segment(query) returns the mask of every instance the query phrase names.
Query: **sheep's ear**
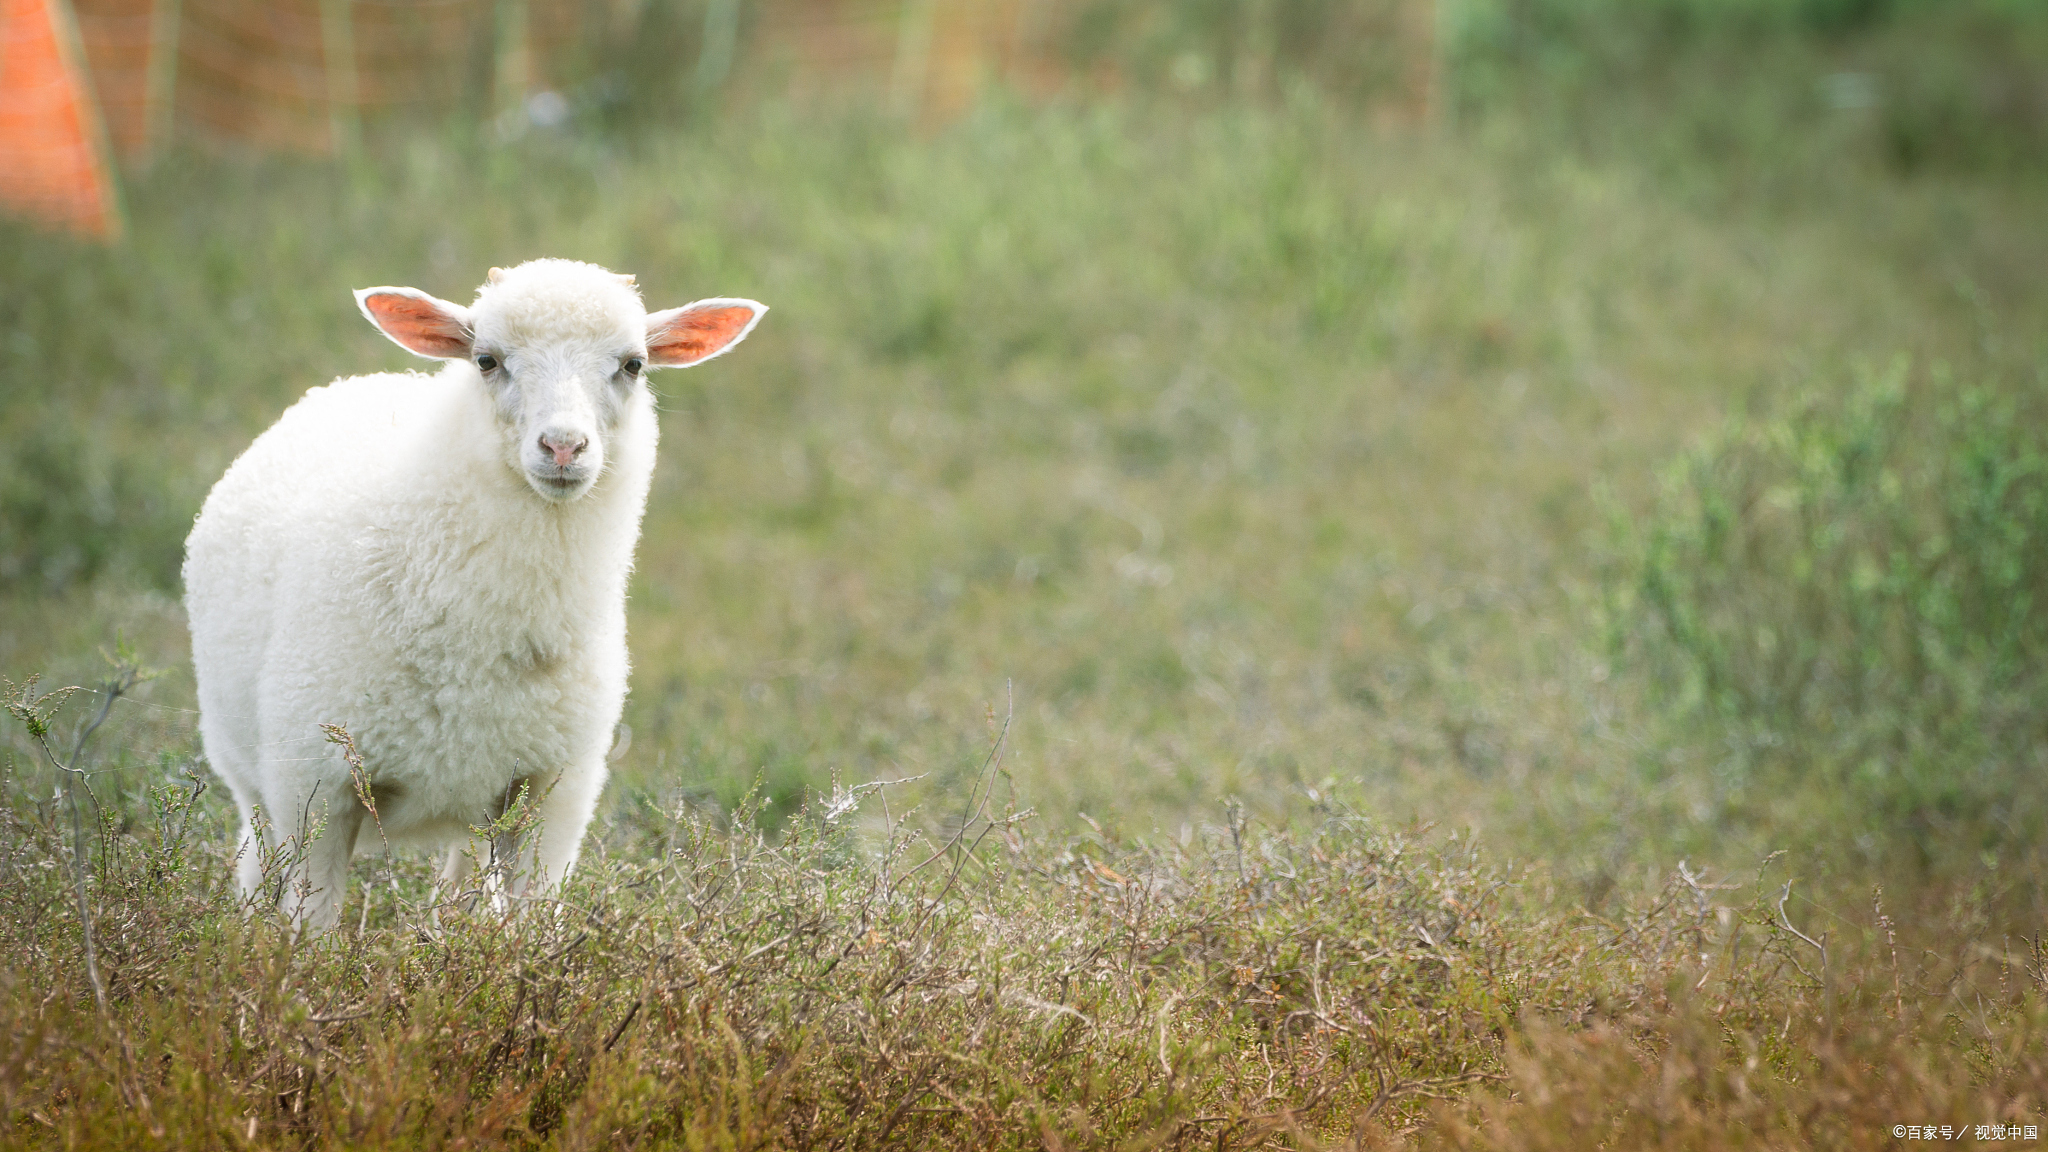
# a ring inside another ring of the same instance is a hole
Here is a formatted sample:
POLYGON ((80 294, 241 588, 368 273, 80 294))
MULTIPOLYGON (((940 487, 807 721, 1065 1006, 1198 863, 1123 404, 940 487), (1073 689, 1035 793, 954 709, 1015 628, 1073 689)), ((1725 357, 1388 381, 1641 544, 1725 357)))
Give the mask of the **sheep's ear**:
POLYGON ((441 359, 468 358, 473 344, 469 310, 409 287, 378 287, 355 291, 355 296, 361 311, 384 335, 407 350, 423 357, 441 359))
POLYGON ((751 300, 730 298, 715 298, 652 314, 647 317, 648 364, 652 367, 679 367, 697 364, 728 351, 749 334, 767 310, 766 306, 751 300))

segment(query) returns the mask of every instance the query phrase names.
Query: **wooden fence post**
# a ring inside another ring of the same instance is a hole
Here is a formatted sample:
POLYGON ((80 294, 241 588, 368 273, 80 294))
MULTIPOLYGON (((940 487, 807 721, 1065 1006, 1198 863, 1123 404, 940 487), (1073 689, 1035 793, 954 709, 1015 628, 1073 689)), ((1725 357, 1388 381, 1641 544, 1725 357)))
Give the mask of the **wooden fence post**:
POLYGON ((739 17, 737 0, 708 0, 704 14, 703 41, 694 76, 695 87, 701 92, 708 92, 721 86, 730 73, 737 47, 739 17))
POLYGON ((331 151, 338 155, 355 155, 361 146, 360 98, 351 0, 320 0, 323 57, 331 151))
POLYGON ((928 80, 935 0, 902 0, 899 12, 896 49, 890 77, 889 92, 891 107, 901 115, 915 115, 920 109, 928 80))
POLYGON ((534 73, 530 35, 528 3, 524 0, 497 0, 494 10, 494 66, 493 71, 494 103, 499 115, 524 114, 524 102, 531 93, 534 73))
POLYGON ((150 29, 145 81, 143 143, 138 162, 146 166, 172 144, 175 128, 175 95, 178 66, 181 0, 153 0, 150 10, 150 29))

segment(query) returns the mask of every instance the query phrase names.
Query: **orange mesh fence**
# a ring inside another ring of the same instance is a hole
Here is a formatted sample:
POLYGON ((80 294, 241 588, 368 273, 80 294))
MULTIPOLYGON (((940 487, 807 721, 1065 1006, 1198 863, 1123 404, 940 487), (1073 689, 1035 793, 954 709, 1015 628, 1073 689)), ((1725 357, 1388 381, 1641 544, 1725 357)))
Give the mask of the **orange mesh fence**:
POLYGON ((1059 69, 1052 46, 1033 38, 1034 24, 1047 25, 1051 4, 1029 0, 759 0, 753 14, 755 36, 751 62, 765 76, 784 82, 791 97, 803 98, 856 92, 886 101, 897 109, 945 119, 965 109, 984 85, 998 80, 1033 92, 1056 86, 1059 69))
POLYGON ((603 4, 549 0, 0 0, 6 64, 0 68, 0 207, 105 234, 119 227, 112 178, 100 150, 104 140, 125 160, 141 162, 174 133, 299 151, 330 152, 349 148, 364 121, 484 119, 516 106, 526 94, 587 79, 653 14, 703 27, 703 57, 672 61, 677 72, 746 92, 809 99, 863 98, 932 120, 960 113, 991 81, 1039 95, 1076 83, 1097 89, 1127 80, 1199 86, 1208 75, 1238 92, 1273 86, 1277 60, 1401 116, 1426 117, 1434 100, 1434 0, 1325 0, 1311 37, 1292 43, 1267 4, 1201 10, 1212 18, 1203 26, 1173 5, 1128 0, 617 0, 603 4), (1110 32, 1086 54, 1068 42, 1078 21, 1110 32))
POLYGON ((1294 20, 1279 6, 1246 2, 1200 5, 1140 0, 752 0, 744 5, 751 34, 744 85, 800 97, 860 92, 885 98, 894 108, 944 120, 965 109, 990 82, 1036 97, 1074 87, 1096 91, 1134 84, 1193 92, 1211 84, 1238 96, 1277 91, 1284 76, 1308 78, 1325 90, 1374 109, 1381 119, 1422 120, 1433 115, 1438 86, 1437 0, 1323 0, 1294 20))
POLYGON ((415 110, 441 119, 463 110, 477 71, 488 77, 493 41, 494 0, 417 0, 407 3, 336 0, 185 0, 180 40, 179 119, 207 136, 299 150, 330 151, 339 143, 334 134, 363 118, 415 110))
POLYGON ((111 177, 100 148, 100 130, 67 10, 60 0, 0 0, 0 206, 10 213, 100 236, 118 235, 120 224, 111 177))

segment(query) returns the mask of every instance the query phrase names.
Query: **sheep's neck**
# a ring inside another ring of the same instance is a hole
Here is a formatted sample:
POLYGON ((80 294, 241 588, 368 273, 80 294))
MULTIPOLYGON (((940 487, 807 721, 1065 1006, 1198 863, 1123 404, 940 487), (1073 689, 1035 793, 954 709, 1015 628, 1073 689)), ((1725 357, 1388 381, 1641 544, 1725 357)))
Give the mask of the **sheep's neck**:
POLYGON ((622 627, 624 595, 651 477, 652 436, 632 436, 633 428, 621 428, 616 451, 592 489, 574 501, 554 503, 529 488, 522 476, 501 461, 452 461, 445 504, 433 515, 409 519, 440 539, 416 541, 405 550, 417 559, 395 588, 394 615, 407 627, 423 630, 445 628, 505 649, 508 655, 551 659, 622 627))

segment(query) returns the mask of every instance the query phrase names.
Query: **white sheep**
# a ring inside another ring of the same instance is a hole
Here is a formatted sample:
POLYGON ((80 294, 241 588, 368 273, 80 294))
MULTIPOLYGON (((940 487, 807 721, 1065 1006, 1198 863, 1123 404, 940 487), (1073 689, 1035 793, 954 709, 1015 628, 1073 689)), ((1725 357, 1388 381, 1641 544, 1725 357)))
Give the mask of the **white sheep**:
POLYGON ((468 309, 407 287, 357 291, 359 308, 390 339, 418 355, 448 361, 439 372, 357 376, 312 389, 241 455, 212 490, 188 540, 184 574, 205 755, 235 795, 244 823, 236 876, 246 894, 264 882, 263 848, 303 850, 283 889, 284 913, 317 929, 337 922, 350 856, 391 845, 449 849, 442 881, 457 888, 468 875, 470 829, 499 817, 524 785, 541 824, 514 869, 509 895, 547 891, 572 869, 606 775, 606 758, 626 691, 625 589, 656 455, 657 417, 644 370, 701 363, 743 340, 767 309, 748 299, 712 299, 648 315, 632 279, 583 262, 540 260, 492 273, 468 309), (341 749, 324 738, 321 724, 345 725, 365 761, 377 820, 359 803, 341 749))

